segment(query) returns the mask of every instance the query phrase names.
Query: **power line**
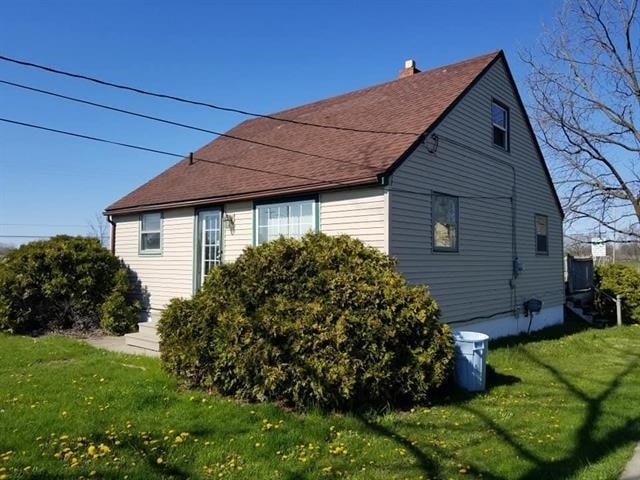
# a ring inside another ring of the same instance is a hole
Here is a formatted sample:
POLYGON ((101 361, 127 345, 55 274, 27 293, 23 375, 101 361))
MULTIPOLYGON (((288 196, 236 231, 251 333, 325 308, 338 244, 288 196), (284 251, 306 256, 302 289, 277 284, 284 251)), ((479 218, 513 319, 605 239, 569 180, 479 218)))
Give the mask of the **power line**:
POLYGON ((127 85, 115 83, 82 74, 62 70, 52 67, 0 55, 0 60, 38 69, 48 72, 88 81, 102 85, 133 92, 143 95, 166 99, 188 104, 205 107, 221 111, 236 113, 247 116, 262 118, 299 125, 319 128, 362 133, 396 135, 408 135, 415 136, 423 134, 420 132, 388 131, 382 130, 364 129, 325 124, 320 124, 278 117, 273 115, 261 114, 236 108, 221 106, 202 101, 189 99, 168 94, 154 92, 127 85))
POLYGON ((18 223, 0 223, 0 226, 18 226, 41 227, 70 227, 68 228, 75 227, 87 227, 90 225, 84 224, 86 225, 76 224, 40 224, 18 223))
MULTIPOLYGON (((142 146, 81 134, 52 128, 4 118, 0 118, 1 122, 17 125, 64 135, 127 148, 174 157, 178 158, 185 159, 185 155, 142 146)), ((193 161, 197 161, 225 166, 259 173, 263 173, 304 180, 318 182, 319 184, 352 186, 349 180, 354 180, 362 177, 347 178, 336 180, 322 180, 317 178, 295 175, 256 168, 222 162, 214 160, 199 158, 189 156, 193 161)))
MULTIPOLYGON (((138 150, 185 159, 184 155, 152 148, 120 142, 52 128, 4 118, 0 118, 0 122, 4 122, 17 125, 84 139, 138 150)), ((362 179, 359 177, 344 178, 337 180, 322 180, 317 178, 294 175, 238 165, 212 160, 192 157, 192 160, 256 172, 276 175, 316 182, 312 184, 294 185, 294 187, 300 186, 325 185, 334 185, 353 186, 350 181, 362 179)), ((391 187, 388 191, 392 192, 412 194, 431 197, 436 194, 429 192, 422 192, 391 187)), ((511 199, 511 196, 458 196, 458 198, 467 199, 511 199)), ((281 190, 278 188, 264 191, 277 190, 281 190)))
POLYGON ((5 80, 0 79, 0 84, 3 84, 47 95, 66 100, 91 106, 129 115, 183 128, 212 134, 238 141, 245 142, 279 150, 332 161, 339 163, 348 163, 366 168, 377 172, 378 169, 362 163, 338 159, 317 154, 302 151, 250 139, 199 127, 145 114, 140 113, 115 107, 57 93, 5 80))
POLYGON ((25 235, 0 235, 0 238, 35 238, 44 239, 51 238, 51 236, 45 236, 25 235))

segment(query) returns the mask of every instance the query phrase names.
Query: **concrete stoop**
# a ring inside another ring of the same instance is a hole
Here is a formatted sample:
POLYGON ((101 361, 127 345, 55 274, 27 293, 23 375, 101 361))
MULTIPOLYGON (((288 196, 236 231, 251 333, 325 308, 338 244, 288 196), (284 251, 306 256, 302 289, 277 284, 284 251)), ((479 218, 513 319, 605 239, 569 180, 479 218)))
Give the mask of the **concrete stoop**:
POLYGON ((129 346, 151 351, 152 352, 159 352, 160 350, 159 344, 160 339, 157 333, 157 323, 154 321, 150 321, 146 322, 142 322, 138 323, 138 327, 139 331, 134 333, 125 334, 125 343, 129 346))

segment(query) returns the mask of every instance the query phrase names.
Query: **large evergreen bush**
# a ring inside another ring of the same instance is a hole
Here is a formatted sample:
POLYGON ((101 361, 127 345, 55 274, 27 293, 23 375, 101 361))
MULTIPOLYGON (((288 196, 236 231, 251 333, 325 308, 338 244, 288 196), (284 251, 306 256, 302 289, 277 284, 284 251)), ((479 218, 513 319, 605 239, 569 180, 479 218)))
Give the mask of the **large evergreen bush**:
POLYGON ((174 300, 162 315, 159 328, 163 366, 191 386, 212 387, 224 394, 251 401, 276 400, 301 408, 314 406, 331 409, 425 401, 448 376, 452 361, 452 339, 448 327, 438 323, 438 308, 425 287, 410 287, 395 269, 394 262, 381 253, 348 236, 330 237, 323 234, 308 234, 302 240, 282 239, 245 250, 235 263, 219 266, 210 273, 202 289, 190 300, 174 300))
MULTIPOLYGON (((620 294, 622 297, 622 318, 625 323, 640 323, 640 271, 631 266, 620 264, 610 264, 596 267, 595 271, 594 280, 596 285, 600 290, 613 297, 620 294)), ((612 321, 616 319, 615 305, 610 299, 597 295, 596 298, 596 305, 604 316, 612 321)))
MULTIPOLYGON (((28 243, 9 253, 0 262, 0 330, 22 333, 38 330, 53 330, 73 328, 94 328, 100 325, 101 306, 110 295, 119 295, 130 288, 125 271, 118 260, 94 238, 62 236, 57 236, 47 240, 28 243)), ((135 304, 128 298, 125 303, 135 311, 135 304)))

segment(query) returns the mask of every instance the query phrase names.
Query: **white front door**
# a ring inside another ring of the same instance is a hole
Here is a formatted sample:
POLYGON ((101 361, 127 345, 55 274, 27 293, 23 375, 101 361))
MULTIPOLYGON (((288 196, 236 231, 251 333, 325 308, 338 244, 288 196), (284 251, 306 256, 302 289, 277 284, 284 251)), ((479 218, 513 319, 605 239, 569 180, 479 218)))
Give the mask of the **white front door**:
POLYGON ((221 247, 221 210, 207 210, 205 211, 200 211, 198 215, 198 269, 197 273, 198 286, 202 285, 206 276, 214 266, 220 264, 222 252, 221 247))

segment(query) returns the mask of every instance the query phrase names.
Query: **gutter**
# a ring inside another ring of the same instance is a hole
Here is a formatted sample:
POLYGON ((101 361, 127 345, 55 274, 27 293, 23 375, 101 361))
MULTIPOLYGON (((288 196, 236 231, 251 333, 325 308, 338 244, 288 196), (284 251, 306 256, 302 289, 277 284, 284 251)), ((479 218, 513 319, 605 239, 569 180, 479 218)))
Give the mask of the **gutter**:
POLYGON ((359 187, 381 185, 382 177, 379 175, 376 176, 366 177, 354 180, 348 184, 344 183, 330 183, 324 182, 320 185, 286 187, 281 189, 267 190, 261 190, 217 197, 208 197, 190 200, 181 200, 151 204, 117 208, 107 208, 105 214, 109 216, 130 214, 167 209, 187 207, 195 207, 207 205, 219 205, 230 202, 265 199, 296 195, 298 194, 319 192, 331 190, 336 190, 349 189, 359 187))

